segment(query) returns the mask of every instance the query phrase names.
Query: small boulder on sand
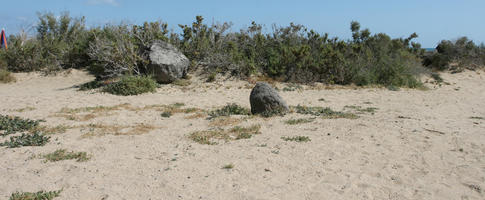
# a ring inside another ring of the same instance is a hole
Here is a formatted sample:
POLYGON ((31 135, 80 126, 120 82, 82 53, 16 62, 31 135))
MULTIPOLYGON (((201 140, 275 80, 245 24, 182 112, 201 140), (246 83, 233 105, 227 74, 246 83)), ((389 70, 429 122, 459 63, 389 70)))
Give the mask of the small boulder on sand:
POLYGON ((251 111, 253 114, 270 113, 286 113, 289 109, 286 103, 273 87, 272 87, 267 83, 262 82, 258 82, 251 92, 250 97, 251 111))
POLYGON ((160 41, 156 41, 150 46, 149 59, 150 63, 148 66, 148 74, 153 76, 159 83, 170 83, 176 80, 181 78, 186 75, 190 62, 188 58, 176 48, 172 45, 166 42, 160 41))

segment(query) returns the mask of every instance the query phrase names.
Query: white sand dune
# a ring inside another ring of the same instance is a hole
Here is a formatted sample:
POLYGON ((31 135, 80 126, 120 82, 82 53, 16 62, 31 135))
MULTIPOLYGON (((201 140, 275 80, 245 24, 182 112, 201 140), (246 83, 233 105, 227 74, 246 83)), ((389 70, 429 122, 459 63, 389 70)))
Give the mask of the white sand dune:
POLYGON ((323 106, 342 111, 345 106, 377 107, 375 114, 364 113, 357 119, 317 119, 311 123, 296 125, 286 125, 284 120, 310 117, 294 113, 281 117, 264 118, 256 117, 245 119, 241 125, 261 124, 261 133, 250 138, 212 145, 198 144, 187 137, 194 131, 209 129, 209 120, 202 118, 186 119, 193 114, 177 113, 169 118, 160 117, 160 111, 152 109, 138 110, 121 108, 105 113, 98 113, 86 120, 74 120, 54 115, 64 108, 77 108, 126 104, 133 107, 160 104, 184 103, 186 107, 192 107, 210 110, 233 102, 249 108, 249 88, 247 82, 233 81, 193 84, 187 88, 167 85, 160 87, 156 93, 125 97, 90 91, 79 91, 71 87, 88 81, 93 78, 80 71, 73 71, 69 74, 47 77, 34 74, 15 74, 18 80, 15 84, 0 84, 0 113, 34 119, 44 119, 43 125, 54 126, 59 125, 78 126, 64 133, 52 135, 51 141, 43 147, 0 148, 0 199, 7 199, 15 191, 63 190, 57 199, 208 199, 212 200, 313 199, 485 199, 485 120, 470 117, 485 117, 485 72, 468 72, 441 75, 447 83, 441 86, 431 85, 428 91, 409 89, 391 91, 383 88, 339 89, 312 89, 308 87, 303 91, 279 92, 289 105, 323 106), (126 134, 114 135, 108 131, 91 137, 82 136, 90 131, 88 124, 101 124, 128 127, 144 124, 155 128, 144 134, 130 134, 130 129, 124 130, 126 134), (87 152, 93 157, 85 163, 72 160, 46 163, 35 155, 50 153, 60 148, 87 152), (301 143, 281 140, 281 136, 308 136, 312 141, 301 143), (223 165, 234 164, 234 169, 222 169, 223 165), (29 108, 22 112, 16 109, 29 108))

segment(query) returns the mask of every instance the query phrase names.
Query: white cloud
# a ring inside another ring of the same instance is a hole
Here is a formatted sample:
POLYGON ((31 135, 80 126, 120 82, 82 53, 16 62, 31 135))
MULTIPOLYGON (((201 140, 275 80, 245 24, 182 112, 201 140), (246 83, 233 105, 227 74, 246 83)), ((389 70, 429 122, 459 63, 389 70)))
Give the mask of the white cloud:
POLYGON ((116 1, 118 0, 87 0, 87 3, 91 5, 98 5, 105 4, 113 6, 117 6, 120 4, 116 1))

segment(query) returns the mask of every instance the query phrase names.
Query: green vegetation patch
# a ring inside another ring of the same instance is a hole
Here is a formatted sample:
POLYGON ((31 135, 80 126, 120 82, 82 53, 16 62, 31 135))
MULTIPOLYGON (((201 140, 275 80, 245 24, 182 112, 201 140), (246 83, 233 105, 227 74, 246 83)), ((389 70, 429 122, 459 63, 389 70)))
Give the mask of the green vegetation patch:
POLYGON ((125 76, 119 81, 106 86, 103 91, 116 95, 120 95, 124 96, 135 95, 151 92, 153 92, 152 93, 156 91, 157 85, 156 81, 149 77, 143 76, 125 76))
POLYGON ((0 144, 0 146, 5 146, 9 148, 15 148, 25 146, 42 146, 48 143, 50 139, 50 137, 49 136, 45 136, 40 132, 35 132, 31 134, 22 133, 20 136, 11 136, 9 141, 4 142, 0 144))
POLYGON ((292 137, 281 137, 281 139, 283 139, 285 141, 303 142, 308 142, 312 140, 309 137, 305 136, 294 136, 292 137))
POLYGON ((6 83, 15 82, 16 80, 14 76, 8 71, 3 69, 0 69, 0 83, 6 83))
POLYGON ((80 91, 84 91, 100 88, 104 86, 105 86, 105 84, 99 81, 95 80, 88 82, 80 85, 79 88, 80 91))
POLYGON ((18 132, 27 131, 37 127, 42 120, 36 120, 24 119, 16 116, 0 115, 0 131, 4 131, 0 135, 4 136, 18 132))
POLYGON ((284 121, 285 124, 292 125, 302 124, 306 123, 310 123, 314 121, 316 119, 314 118, 300 118, 298 119, 291 119, 284 121))
POLYGON ((51 153, 47 154, 42 157, 46 159, 46 161, 54 162, 64 160, 70 160, 74 159, 78 162, 82 162, 86 161, 90 159, 90 156, 85 152, 77 152, 71 151, 69 152, 65 149, 59 149, 51 153))
POLYGON ((311 107, 303 106, 297 105, 299 106, 293 107, 297 113, 301 114, 318 116, 327 119, 335 119, 339 118, 354 119, 358 118, 358 116, 352 113, 342 112, 338 111, 334 111, 331 109, 327 107, 328 108, 318 107, 311 107))
POLYGON ((222 116, 239 115, 248 115, 250 114, 250 110, 234 103, 230 104, 228 104, 222 108, 211 111, 208 114, 210 119, 222 116))
POLYGON ((51 200, 59 196, 62 191, 63 190, 59 190, 55 191, 41 191, 33 193, 31 192, 16 192, 11 195, 9 199, 10 200, 51 200))

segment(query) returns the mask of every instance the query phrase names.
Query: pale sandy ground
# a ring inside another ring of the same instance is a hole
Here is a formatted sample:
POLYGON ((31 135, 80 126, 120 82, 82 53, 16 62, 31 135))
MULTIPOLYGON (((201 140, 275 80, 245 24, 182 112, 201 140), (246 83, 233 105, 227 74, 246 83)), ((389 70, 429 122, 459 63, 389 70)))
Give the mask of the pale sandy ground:
POLYGON ((399 91, 375 88, 306 90, 280 93, 289 105, 325 106, 340 111, 347 105, 378 108, 375 114, 360 114, 360 119, 318 119, 310 124, 288 125, 282 122, 286 119, 308 117, 298 114, 289 114, 284 117, 250 118, 241 125, 260 124, 262 133, 251 138, 213 145, 201 145, 187 138, 192 131, 209 129, 209 120, 204 118, 184 119, 192 114, 179 113, 164 119, 157 110, 134 111, 119 109, 86 121, 75 121, 52 115, 64 108, 77 108, 91 106, 110 106, 127 103, 133 106, 160 104, 185 103, 187 107, 213 109, 234 102, 249 108, 249 90, 246 82, 228 82, 193 84, 189 90, 179 86, 162 86, 156 93, 125 97, 89 91, 81 92, 71 87, 93 78, 75 70, 71 74, 45 78, 35 74, 15 74, 19 80, 14 84, 0 84, 0 114, 47 120, 42 125, 112 124, 123 126, 133 126, 141 123, 158 127, 147 134, 138 135, 113 135, 82 137, 89 131, 84 128, 69 129, 66 133, 52 135, 51 141, 43 147, 0 148, 0 199, 6 199, 15 191, 63 190, 58 199, 221 199, 289 199, 485 199, 485 120, 469 117, 485 117, 485 72, 469 72, 441 75, 451 85, 433 86, 427 91, 403 89, 399 91), (46 163, 35 155, 53 152, 59 148, 88 152, 92 157, 88 162, 77 162, 73 160, 46 163), (286 142, 280 136, 309 136, 312 140, 306 143, 286 142), (235 167, 229 170, 221 168, 231 162, 235 167), (18 113, 14 109, 33 107, 18 113))

